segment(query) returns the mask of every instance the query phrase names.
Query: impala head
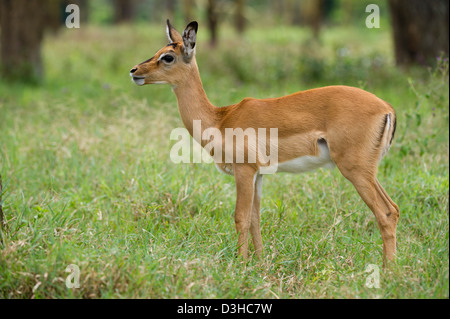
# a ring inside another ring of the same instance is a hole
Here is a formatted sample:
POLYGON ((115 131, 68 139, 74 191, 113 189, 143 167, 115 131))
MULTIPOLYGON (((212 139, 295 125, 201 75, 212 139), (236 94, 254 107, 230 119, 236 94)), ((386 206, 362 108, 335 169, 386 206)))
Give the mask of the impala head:
POLYGON ((173 27, 167 19, 167 28, 166 30, 169 41, 168 45, 162 48, 151 58, 133 67, 130 71, 130 75, 132 79, 137 85, 152 84, 166 84, 176 85, 178 81, 182 80, 182 75, 189 71, 191 67, 191 62, 194 58, 195 54, 196 35, 198 26, 198 22, 194 21, 188 24, 182 35, 177 31, 173 27))

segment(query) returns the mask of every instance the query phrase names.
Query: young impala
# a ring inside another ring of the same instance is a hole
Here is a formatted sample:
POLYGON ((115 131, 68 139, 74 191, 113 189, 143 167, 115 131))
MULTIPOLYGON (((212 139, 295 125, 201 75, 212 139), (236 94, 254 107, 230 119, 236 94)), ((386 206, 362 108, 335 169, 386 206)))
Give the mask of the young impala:
MULTIPOLYGON (((328 165, 336 165, 344 177, 352 183, 361 197, 374 214, 381 232, 383 243, 384 260, 393 261, 396 253, 396 229, 399 216, 399 209, 385 191, 376 178, 378 164, 391 145, 396 126, 396 117, 393 108, 387 103, 370 93, 358 88, 343 86, 331 86, 303 91, 279 98, 260 99, 246 98, 239 103, 224 107, 216 107, 210 103, 203 88, 195 56, 196 35, 198 26, 197 21, 188 24, 182 35, 173 28, 167 19, 167 33, 170 43, 161 49, 151 58, 133 67, 130 72, 132 79, 137 85, 166 83, 171 85, 177 98, 179 111, 182 120, 189 133, 204 147, 211 141, 203 138, 205 130, 212 128, 224 132, 228 129, 254 130, 276 128, 278 136, 275 145, 277 149, 277 163, 273 164, 278 172, 298 173, 328 165), (202 135, 194 134, 194 121, 201 121, 202 135)), ((247 234, 250 230, 257 256, 261 256, 263 250, 260 229, 260 205, 262 186, 262 174, 269 164, 261 156, 263 150, 258 150, 256 161, 249 161, 247 154, 244 161, 236 161, 237 148, 241 148, 248 153, 256 147, 247 137, 246 143, 236 144, 232 162, 223 161, 224 156, 214 157, 217 166, 222 172, 234 175, 237 193, 235 212, 235 224, 238 235, 238 249, 243 258, 247 259, 248 241, 247 234)), ((214 141, 216 147, 227 143, 227 138, 219 139, 214 141)), ((262 138, 267 136, 258 136, 258 141, 262 138)))

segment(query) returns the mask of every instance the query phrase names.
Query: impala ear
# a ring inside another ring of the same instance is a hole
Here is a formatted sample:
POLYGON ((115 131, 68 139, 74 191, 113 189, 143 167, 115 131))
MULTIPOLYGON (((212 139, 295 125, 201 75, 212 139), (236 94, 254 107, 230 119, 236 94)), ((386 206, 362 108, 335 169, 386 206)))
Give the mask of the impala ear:
POLYGON ((182 39, 184 48, 185 59, 188 63, 189 62, 195 54, 196 36, 198 28, 198 23, 195 21, 189 23, 183 33, 182 39))
POLYGON ((167 24, 166 31, 168 38, 169 42, 172 43, 182 42, 182 38, 180 34, 170 23, 169 19, 166 20, 167 24))

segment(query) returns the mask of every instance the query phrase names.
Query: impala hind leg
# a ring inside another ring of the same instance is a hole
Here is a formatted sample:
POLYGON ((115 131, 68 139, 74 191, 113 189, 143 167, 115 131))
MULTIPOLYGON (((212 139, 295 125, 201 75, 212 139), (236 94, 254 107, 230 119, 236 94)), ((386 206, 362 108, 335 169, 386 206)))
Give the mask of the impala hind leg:
POLYGON ((259 174, 255 176, 254 189, 253 203, 251 217, 250 233, 251 233, 256 254, 259 259, 261 258, 263 249, 262 242, 260 227, 260 207, 262 188, 262 183, 263 175, 259 174))
POLYGON ((363 200, 374 214, 382 236, 383 244, 383 252, 384 262, 386 265, 386 261, 395 261, 396 249, 396 230, 399 217, 399 209, 398 207, 387 194, 376 178, 376 175, 362 169, 360 170, 353 168, 350 170, 338 166, 342 173, 353 185, 363 200))
MULTIPOLYGON (((252 221, 252 216, 254 196, 255 186, 255 179, 256 170, 248 165, 240 164, 234 164, 233 169, 235 177, 237 197, 236 199, 235 216, 235 220, 236 230, 238 234, 238 252, 246 261, 248 250, 248 235, 252 221)), ((252 228, 252 235, 256 230, 256 219, 252 228)))

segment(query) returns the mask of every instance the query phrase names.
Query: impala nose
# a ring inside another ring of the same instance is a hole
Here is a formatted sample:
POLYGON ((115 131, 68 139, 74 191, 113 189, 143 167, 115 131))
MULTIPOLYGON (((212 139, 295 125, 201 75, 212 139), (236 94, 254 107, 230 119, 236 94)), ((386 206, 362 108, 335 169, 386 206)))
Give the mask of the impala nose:
POLYGON ((133 72, 137 71, 137 68, 135 67, 131 69, 130 72, 131 73, 135 73, 133 72))

